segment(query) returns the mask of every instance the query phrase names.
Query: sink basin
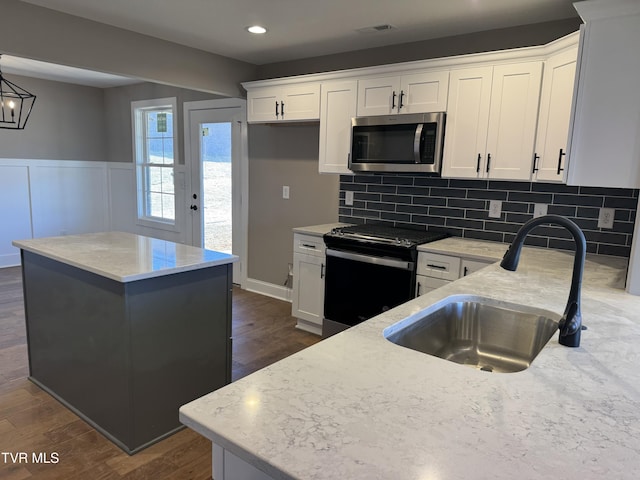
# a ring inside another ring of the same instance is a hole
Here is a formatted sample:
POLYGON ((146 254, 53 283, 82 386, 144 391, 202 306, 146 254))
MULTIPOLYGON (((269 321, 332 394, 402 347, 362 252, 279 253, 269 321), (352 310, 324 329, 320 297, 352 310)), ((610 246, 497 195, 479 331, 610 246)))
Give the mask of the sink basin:
POLYGON ((517 372, 527 369, 558 328, 559 316, 546 311, 475 296, 452 296, 442 301, 421 314, 415 315, 387 328, 383 333, 388 340, 398 345, 488 372, 517 372))

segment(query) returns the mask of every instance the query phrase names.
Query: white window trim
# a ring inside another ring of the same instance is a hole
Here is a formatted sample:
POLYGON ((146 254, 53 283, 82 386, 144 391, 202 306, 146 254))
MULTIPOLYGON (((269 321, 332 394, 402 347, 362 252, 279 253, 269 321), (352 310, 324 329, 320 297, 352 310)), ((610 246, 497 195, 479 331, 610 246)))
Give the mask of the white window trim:
POLYGON ((163 98, 131 102, 132 134, 132 143, 134 164, 136 192, 136 225, 175 232, 179 232, 178 223, 178 186, 176 181, 177 167, 179 166, 178 155, 179 150, 178 145, 178 120, 177 101, 176 97, 163 98), (140 118, 137 111, 148 109, 160 108, 161 107, 172 107, 173 129, 174 134, 173 141, 173 154, 174 162, 173 166, 174 176, 174 206, 176 214, 173 222, 169 221, 155 220, 144 215, 144 206, 141 196, 143 193, 142 185, 143 179, 140 174, 139 159, 143 153, 139 149, 143 147, 138 140, 138 132, 141 131, 140 118))

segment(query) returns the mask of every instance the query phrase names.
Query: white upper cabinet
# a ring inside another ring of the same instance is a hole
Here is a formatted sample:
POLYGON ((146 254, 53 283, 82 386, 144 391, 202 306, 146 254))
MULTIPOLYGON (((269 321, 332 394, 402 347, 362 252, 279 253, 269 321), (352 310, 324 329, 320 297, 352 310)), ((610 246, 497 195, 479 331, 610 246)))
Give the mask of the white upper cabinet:
POLYGON ((352 173, 348 168, 348 158, 351 146, 351 119, 356 116, 357 88, 357 80, 337 81, 323 82, 321 89, 320 118, 319 147, 319 173, 329 173, 348 174, 352 173))
POLYGON ((542 72, 542 61, 526 62, 455 70, 451 71, 442 176, 446 177, 463 178, 484 178, 518 180, 530 180, 539 101, 542 72))
POLYGON ((573 129, 571 137, 568 184, 626 188, 640 188, 640 182, 640 37, 640 3, 636 0, 591 0, 573 4, 584 22, 573 129))
POLYGON ((404 113, 421 113, 445 111, 447 106, 447 97, 449 77, 449 71, 436 71, 385 77, 359 79, 358 86, 357 116, 369 116, 404 113))
POLYGON ((306 121, 319 119, 320 101, 320 83, 302 83, 300 84, 259 88, 247 90, 247 118, 249 123, 290 121, 306 121))
POLYGON ((537 181, 565 182, 567 173, 567 150, 578 49, 577 45, 570 49, 552 56, 544 62, 544 69, 533 169, 533 179, 537 181))

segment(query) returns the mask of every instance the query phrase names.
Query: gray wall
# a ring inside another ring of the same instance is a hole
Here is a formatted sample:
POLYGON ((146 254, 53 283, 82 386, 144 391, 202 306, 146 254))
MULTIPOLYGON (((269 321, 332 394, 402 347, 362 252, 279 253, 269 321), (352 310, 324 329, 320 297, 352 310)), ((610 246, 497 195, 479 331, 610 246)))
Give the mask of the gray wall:
POLYGON ((289 124, 285 125, 249 125, 249 211, 248 278, 282 286, 287 278, 289 264, 293 258, 293 239, 292 228, 301 226, 336 222, 338 217, 339 175, 322 175, 318 173, 318 159, 319 129, 318 125, 289 124), (282 199, 282 185, 290 185, 290 200, 282 199))
POLYGON ((222 97, 206 93, 151 83, 140 83, 119 87, 115 87, 104 90, 107 146, 106 160, 114 162, 133 162, 132 128, 131 117, 131 102, 136 101, 160 98, 176 97, 177 101, 178 134, 178 158, 177 163, 184 164, 184 138, 183 106, 184 102, 214 99, 222 97))
POLYGON ((0 42, 2 53, 53 63, 126 76, 152 82, 188 88, 233 97, 243 95, 240 82, 252 79, 255 73, 255 66, 247 63, 118 28, 15 0, 0 0, 2 11, 2 27, 0 31, 0 42))
POLYGON ((258 66, 257 77, 261 79, 363 67, 473 53, 546 44, 551 41, 578 30, 581 23, 576 13, 576 18, 563 20, 481 32, 431 40, 343 53, 293 61, 276 63, 258 66))
POLYGON ((7 158, 104 161, 106 149, 105 121, 103 103, 103 93, 101 89, 13 75, 8 75, 7 78, 36 96, 36 100, 25 130, 8 130, 0 129, 0 157, 7 158))

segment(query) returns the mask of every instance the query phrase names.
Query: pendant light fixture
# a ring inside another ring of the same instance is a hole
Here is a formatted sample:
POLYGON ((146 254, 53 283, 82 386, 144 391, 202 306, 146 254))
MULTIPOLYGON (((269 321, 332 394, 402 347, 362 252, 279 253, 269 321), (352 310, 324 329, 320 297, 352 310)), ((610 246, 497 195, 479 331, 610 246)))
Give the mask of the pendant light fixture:
POLYGON ((0 67, 0 129, 14 129, 19 130, 24 129, 31 112, 36 96, 4 78, 0 67))

